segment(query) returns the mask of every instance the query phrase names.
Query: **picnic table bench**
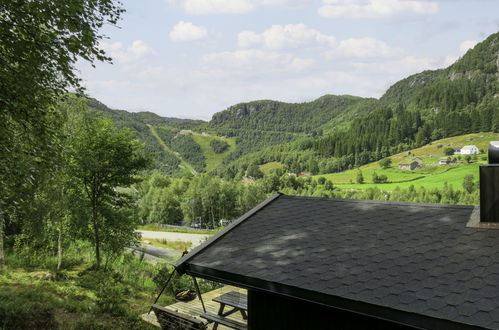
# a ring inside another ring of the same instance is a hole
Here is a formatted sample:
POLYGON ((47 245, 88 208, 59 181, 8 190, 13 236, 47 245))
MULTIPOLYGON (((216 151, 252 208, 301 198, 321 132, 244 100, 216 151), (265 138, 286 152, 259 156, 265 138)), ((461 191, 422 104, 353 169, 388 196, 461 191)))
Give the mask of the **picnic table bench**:
POLYGON ((217 329, 219 324, 221 324, 234 329, 241 330, 247 330, 247 325, 233 319, 228 318, 227 316, 239 311, 244 319, 247 320, 247 296, 243 294, 236 291, 231 291, 217 297, 212 300, 221 304, 217 315, 209 312, 202 314, 201 317, 205 318, 210 322, 214 322, 213 330, 217 329), (224 310, 227 305, 233 308, 225 312, 224 310))
POLYGON ((206 325, 203 321, 177 312, 157 305, 153 305, 152 308, 157 318, 158 322, 164 330, 205 330, 207 329, 206 325))

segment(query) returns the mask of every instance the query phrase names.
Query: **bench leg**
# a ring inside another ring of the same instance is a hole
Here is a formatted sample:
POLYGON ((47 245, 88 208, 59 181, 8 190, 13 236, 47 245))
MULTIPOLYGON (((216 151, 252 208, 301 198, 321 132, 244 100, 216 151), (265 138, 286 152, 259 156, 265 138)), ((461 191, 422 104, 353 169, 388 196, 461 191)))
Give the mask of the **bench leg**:
POLYGON ((242 316, 244 320, 247 320, 247 315, 246 311, 242 310, 240 310, 242 316))
MULTIPOLYGON (((223 313, 223 309, 224 311, 225 304, 221 303, 219 308, 218 315, 222 315, 223 313)), ((219 323, 215 322, 213 328, 213 330, 217 330, 218 328, 218 324, 219 323)))

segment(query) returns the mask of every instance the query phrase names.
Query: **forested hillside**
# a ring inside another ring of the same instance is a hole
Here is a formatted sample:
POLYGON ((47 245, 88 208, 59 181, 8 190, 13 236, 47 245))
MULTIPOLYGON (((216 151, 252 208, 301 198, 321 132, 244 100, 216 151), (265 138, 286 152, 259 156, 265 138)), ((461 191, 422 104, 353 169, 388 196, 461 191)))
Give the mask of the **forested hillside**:
POLYGON ((212 173, 230 178, 246 175, 248 167, 273 162, 283 163, 292 172, 309 171, 315 173, 330 173, 354 167, 442 138, 475 132, 499 130, 499 69, 499 34, 495 33, 477 45, 452 65, 444 69, 424 72, 410 76, 392 85, 379 100, 348 96, 325 95, 311 102, 297 103, 287 103, 269 100, 263 100, 237 104, 215 114, 210 122, 171 118, 163 118, 149 112, 133 113, 110 109, 96 100, 89 100, 88 105, 110 115, 118 126, 126 126, 138 131, 138 136, 146 145, 146 151, 155 152, 156 168, 167 174, 179 175, 183 173, 181 162, 187 162, 199 173, 207 170, 207 159, 214 155, 206 155, 206 148, 202 149, 194 137, 206 132, 220 140, 227 138, 235 139, 235 148, 219 156, 215 163, 211 162, 209 168, 212 173), (150 126, 155 127, 158 135, 167 147, 166 151, 151 133, 150 126))
POLYGON ((376 111, 353 121, 351 126, 348 130, 331 134, 314 142, 314 149, 325 157, 350 157, 353 164, 359 165, 411 147, 420 146, 430 141, 451 136, 473 132, 486 131, 497 131, 499 127, 499 88, 498 84, 499 50, 499 32, 489 37, 448 68, 434 71, 427 71, 409 77, 391 86, 380 100, 376 111))

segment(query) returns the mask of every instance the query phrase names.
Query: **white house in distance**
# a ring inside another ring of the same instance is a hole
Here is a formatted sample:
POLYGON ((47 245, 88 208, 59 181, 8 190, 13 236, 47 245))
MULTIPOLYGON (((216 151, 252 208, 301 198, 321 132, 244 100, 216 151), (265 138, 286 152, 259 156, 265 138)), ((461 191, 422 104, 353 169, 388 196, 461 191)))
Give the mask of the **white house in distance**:
POLYGON ((466 155, 479 154, 480 152, 478 148, 474 145, 468 145, 461 148, 460 153, 462 155, 466 155))

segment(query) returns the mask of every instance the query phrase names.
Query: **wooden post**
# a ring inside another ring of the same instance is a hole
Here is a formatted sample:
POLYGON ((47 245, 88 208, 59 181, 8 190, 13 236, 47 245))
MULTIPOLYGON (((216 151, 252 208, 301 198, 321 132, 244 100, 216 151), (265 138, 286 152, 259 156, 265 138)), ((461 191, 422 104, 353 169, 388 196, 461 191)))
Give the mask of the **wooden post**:
POLYGON ((195 287, 197 293, 201 302, 203 309, 204 313, 206 313, 207 312, 205 306, 199 287, 199 286, 195 277, 193 276, 190 277, 193 279, 193 280, 195 287))
POLYGON ((174 268, 167 280, 165 284, 157 297, 154 302, 151 306, 149 313, 152 311, 152 305, 155 305, 166 288, 174 274, 176 270, 175 268, 174 268))

